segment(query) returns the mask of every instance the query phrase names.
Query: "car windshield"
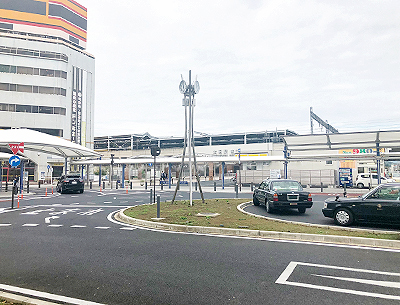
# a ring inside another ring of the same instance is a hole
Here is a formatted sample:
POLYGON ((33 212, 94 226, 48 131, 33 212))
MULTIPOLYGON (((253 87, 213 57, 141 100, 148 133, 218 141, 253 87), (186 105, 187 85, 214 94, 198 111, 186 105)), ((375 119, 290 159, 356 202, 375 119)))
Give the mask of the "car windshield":
POLYGON ((296 181, 276 181, 272 183, 272 189, 275 191, 302 191, 302 186, 296 181))
POLYGON ((381 186, 377 187, 368 193, 363 196, 363 199, 367 198, 374 199, 392 200, 396 200, 399 201, 400 199, 400 185, 383 185, 385 186, 381 186))

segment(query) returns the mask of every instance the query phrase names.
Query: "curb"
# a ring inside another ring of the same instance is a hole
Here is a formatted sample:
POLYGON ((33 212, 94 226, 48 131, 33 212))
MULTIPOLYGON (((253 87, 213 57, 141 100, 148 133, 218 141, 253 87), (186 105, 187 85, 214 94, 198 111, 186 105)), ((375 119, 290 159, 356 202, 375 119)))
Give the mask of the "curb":
POLYGON ((298 233, 294 233, 270 231, 254 230, 244 229, 224 228, 212 227, 192 226, 173 224, 155 222, 137 219, 126 216, 124 212, 127 208, 115 214, 115 219, 125 223, 148 228, 162 230, 188 233, 209 234, 246 237, 261 238, 281 240, 287 240, 318 243, 341 244, 356 246, 374 247, 394 249, 400 249, 400 241, 392 240, 386 240, 358 237, 352 237, 329 235, 321 235, 298 233))

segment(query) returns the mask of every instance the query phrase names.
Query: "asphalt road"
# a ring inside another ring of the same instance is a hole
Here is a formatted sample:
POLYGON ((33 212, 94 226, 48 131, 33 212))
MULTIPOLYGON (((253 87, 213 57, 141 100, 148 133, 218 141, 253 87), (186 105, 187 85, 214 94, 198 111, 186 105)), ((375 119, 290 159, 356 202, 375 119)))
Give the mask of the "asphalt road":
MULTIPOLYGON (((234 237, 212 236, 153 231, 114 222, 111 217, 114 212, 124 207, 148 202, 148 192, 137 191, 126 194, 122 190, 102 193, 87 191, 82 194, 27 198, 22 201, 20 209, 9 210, 0 205, 0 290, 12 291, 16 287, 30 289, 27 294, 51 293, 50 299, 64 300, 61 297, 69 297, 67 304, 138 304, 398 304, 400 300, 400 251, 377 249, 234 237)), ((171 199, 172 192, 167 190, 161 197, 171 199)), ((222 193, 210 193, 206 196, 229 196, 222 193)), ((180 193, 181 199, 187 195, 180 193)))
MULTIPOLYGON (((307 223, 322 225, 336 226, 332 218, 328 218, 323 215, 322 210, 324 205, 324 201, 328 198, 333 198, 336 196, 326 195, 327 194, 321 195, 315 194, 312 196, 313 200, 313 208, 307 209, 305 214, 301 214, 295 209, 292 210, 274 211, 274 213, 267 213, 265 209, 265 205, 261 205, 257 206, 252 205, 245 208, 245 211, 258 215, 268 217, 284 220, 307 223)), ((363 223, 356 223, 351 226, 354 228, 369 229, 391 231, 400 231, 400 225, 381 224, 363 223)))

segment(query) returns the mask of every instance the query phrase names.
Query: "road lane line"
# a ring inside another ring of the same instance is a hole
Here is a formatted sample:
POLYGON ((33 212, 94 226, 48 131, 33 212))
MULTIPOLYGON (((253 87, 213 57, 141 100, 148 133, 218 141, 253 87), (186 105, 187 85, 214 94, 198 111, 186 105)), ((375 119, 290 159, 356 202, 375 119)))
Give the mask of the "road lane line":
POLYGON ((11 226, 13 224, 0 224, 0 228, 1 227, 11 226))
MULTIPOLYGON (((377 271, 336 266, 306 263, 292 261, 286 268, 276 281, 275 283, 280 284, 293 286, 313 289, 329 291, 348 294, 394 300, 400 300, 400 295, 393 295, 357 290, 340 288, 292 281, 287 281, 297 266, 303 266, 320 268, 338 270, 354 272, 364 274, 374 274, 400 277, 400 273, 377 271)), ((376 286, 396 288, 400 288, 400 282, 380 281, 358 278, 354 278, 331 276, 324 275, 310 274, 312 276, 317 276, 325 278, 336 279, 342 281, 347 281, 376 286)))
POLYGON ((38 224, 25 224, 21 226, 25 227, 35 227, 40 225, 38 224))
POLYGON ((70 226, 70 228, 86 228, 86 226, 84 225, 74 225, 70 226))
POLYGON ((64 225, 58 224, 52 224, 48 225, 48 227, 61 227, 64 225))
POLYGON ((106 305, 104 304, 98 303, 69 297, 43 292, 13 286, 2 284, 0 284, 0 289, 11 292, 23 294, 25 295, 37 297, 60 302, 77 305, 106 305))
POLYGON ((95 229, 101 229, 105 230, 111 228, 109 227, 95 227, 95 229))

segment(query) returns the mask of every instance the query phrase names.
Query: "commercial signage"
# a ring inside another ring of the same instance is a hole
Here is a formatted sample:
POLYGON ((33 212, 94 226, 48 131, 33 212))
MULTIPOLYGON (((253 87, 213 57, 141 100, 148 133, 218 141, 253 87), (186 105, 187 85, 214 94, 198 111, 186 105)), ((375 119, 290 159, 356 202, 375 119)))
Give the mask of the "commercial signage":
MULTIPOLYGON (((363 148, 359 149, 345 149, 339 150, 339 154, 365 154, 369 153, 372 154, 372 153, 376 154, 376 149, 368 148, 369 149, 363 148)), ((382 153, 386 151, 385 150, 384 148, 380 148, 380 152, 382 153)))

